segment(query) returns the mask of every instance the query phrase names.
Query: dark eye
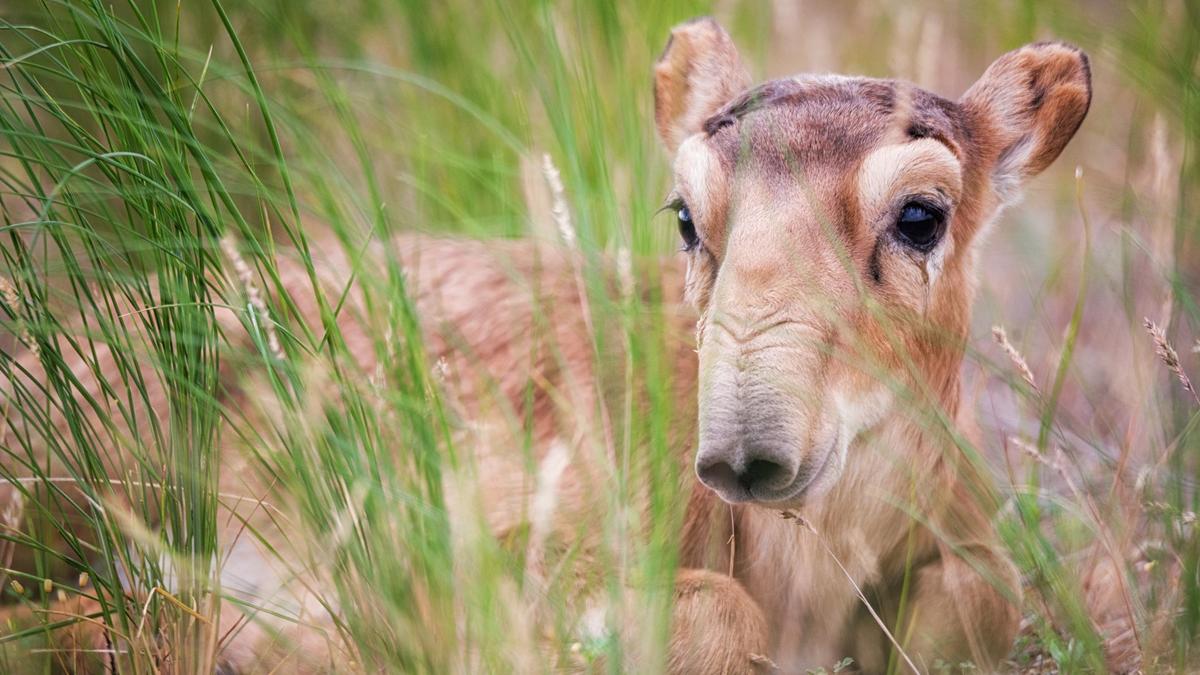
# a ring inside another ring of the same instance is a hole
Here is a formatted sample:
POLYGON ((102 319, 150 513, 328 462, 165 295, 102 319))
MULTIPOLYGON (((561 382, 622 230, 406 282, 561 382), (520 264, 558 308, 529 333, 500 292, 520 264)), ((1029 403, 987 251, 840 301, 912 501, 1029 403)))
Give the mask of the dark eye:
POLYGON ((691 251, 700 243, 690 211, 685 204, 680 204, 677 211, 677 218, 680 235, 683 241, 683 251, 691 251))
POLYGON ((936 245, 941 236, 943 230, 944 216, 941 211, 931 206, 917 202, 908 202, 902 209, 896 223, 896 229, 901 241, 911 247, 923 252, 928 251, 936 245))

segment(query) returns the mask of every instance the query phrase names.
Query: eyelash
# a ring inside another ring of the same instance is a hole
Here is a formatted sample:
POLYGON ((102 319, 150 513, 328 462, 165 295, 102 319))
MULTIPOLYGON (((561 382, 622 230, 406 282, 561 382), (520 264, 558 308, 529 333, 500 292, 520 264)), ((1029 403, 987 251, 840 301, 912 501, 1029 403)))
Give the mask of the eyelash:
POLYGON ((676 196, 667 203, 661 210, 669 211, 675 214, 683 244, 680 248, 680 252, 691 252, 701 245, 700 237, 696 228, 694 216, 683 198, 676 196), (679 217, 685 210, 688 216, 687 221, 679 217))

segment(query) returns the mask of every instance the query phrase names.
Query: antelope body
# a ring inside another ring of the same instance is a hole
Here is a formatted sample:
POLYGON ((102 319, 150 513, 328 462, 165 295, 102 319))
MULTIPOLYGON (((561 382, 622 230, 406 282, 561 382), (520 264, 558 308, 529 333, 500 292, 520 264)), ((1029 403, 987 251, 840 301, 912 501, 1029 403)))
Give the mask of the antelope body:
MULTIPOLYGON (((959 371, 969 324, 976 244, 1003 205, 1056 158, 1085 117, 1091 94, 1087 57, 1074 48, 1054 42, 1027 46, 1003 56, 956 102, 892 80, 802 75, 753 87, 728 34, 710 18, 677 27, 654 71, 656 126, 674 161, 673 200, 686 253, 660 267, 674 324, 680 405, 697 409, 697 428, 679 432, 680 461, 694 461, 697 478, 679 541, 681 557, 668 666, 675 673, 799 672, 850 657, 866 672, 884 672, 892 661, 927 671, 939 660, 993 669, 1006 654, 1017 631, 1021 585, 990 524, 996 506, 985 476, 955 443, 954 419, 961 417, 959 371)), ((413 239, 400 242, 433 356, 448 362, 450 392, 469 412, 484 414, 480 400, 494 394, 519 402, 534 385, 533 436, 541 447, 599 421, 555 407, 548 392, 557 385, 571 389, 576 411, 590 410, 593 353, 569 255, 533 245, 413 239), (535 356, 530 327, 542 314, 551 326, 555 356, 535 356)), ((499 442, 477 452, 489 476, 490 525, 499 533, 515 528, 529 494, 519 461, 499 442)), ((582 517, 586 490, 572 467, 564 480, 562 517, 582 517)), ((251 662, 254 644, 232 651, 228 663, 251 662)), ((347 340, 366 338, 347 325, 347 340)))

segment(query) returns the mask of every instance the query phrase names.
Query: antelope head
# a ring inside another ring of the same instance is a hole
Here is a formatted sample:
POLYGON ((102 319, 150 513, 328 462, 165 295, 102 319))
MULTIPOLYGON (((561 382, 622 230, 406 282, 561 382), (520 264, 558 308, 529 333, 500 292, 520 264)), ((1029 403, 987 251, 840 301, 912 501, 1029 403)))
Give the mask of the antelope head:
POLYGON ((699 444, 695 466, 700 480, 728 502, 788 503, 819 495, 834 485, 850 461, 848 450, 859 436, 897 412, 898 390, 928 391, 932 401, 954 408, 973 285, 973 248, 987 224, 1029 178, 1044 170, 1060 153, 1084 119, 1091 97, 1089 63, 1083 52, 1062 43, 1035 43, 1001 56, 957 102, 898 81, 806 74, 753 86, 729 36, 714 20, 701 18, 676 28, 655 69, 655 115, 659 136, 674 157, 674 187, 671 198, 688 264, 686 294, 699 310, 699 444))

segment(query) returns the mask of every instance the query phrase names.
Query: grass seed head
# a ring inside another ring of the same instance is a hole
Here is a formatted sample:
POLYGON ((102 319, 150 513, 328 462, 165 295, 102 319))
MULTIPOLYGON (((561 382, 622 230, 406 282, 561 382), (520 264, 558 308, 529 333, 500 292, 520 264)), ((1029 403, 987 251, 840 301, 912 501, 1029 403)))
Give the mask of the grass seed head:
POLYGON ((1165 366, 1174 373, 1185 391, 1191 394, 1200 404, 1200 399, 1182 366, 1178 354, 1168 341, 1164 330, 1148 318, 1144 318, 1143 324, 1153 340, 1155 347, 1155 353, 1165 366))
POLYGON ((577 240, 576 233, 572 223, 570 214, 565 195, 565 189, 559 172, 549 153, 543 155, 543 173, 552 194, 552 213, 563 242, 570 248, 574 248, 577 240))
POLYGON ((282 360, 284 356, 276 329, 270 314, 262 292, 254 276, 253 270, 240 253, 231 235, 227 235, 220 240, 221 249, 233 266, 236 277, 241 285, 251 307, 262 319, 262 325, 266 336, 268 349, 275 358, 282 360))
POLYGON ((992 328, 993 336, 995 340, 1001 347, 1021 376, 1034 391, 1040 391, 1033 374, 1026 361, 1017 349, 1010 342, 1003 327, 997 325, 992 328))
POLYGON ((0 274, 0 297, 9 308, 13 313, 20 302, 20 297, 14 285, 5 277, 0 274))
POLYGON ((0 298, 6 306, 9 314, 16 322, 16 331, 18 339, 37 356, 39 352, 38 344, 33 338, 26 323, 18 314, 18 310, 21 305, 21 299, 18 290, 8 278, 0 274, 0 298))
POLYGON ((0 514, 0 527, 11 532, 17 532, 24 510, 24 498, 20 492, 14 491, 4 509, 0 514))

